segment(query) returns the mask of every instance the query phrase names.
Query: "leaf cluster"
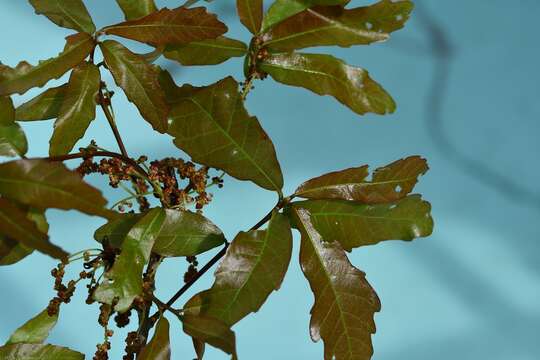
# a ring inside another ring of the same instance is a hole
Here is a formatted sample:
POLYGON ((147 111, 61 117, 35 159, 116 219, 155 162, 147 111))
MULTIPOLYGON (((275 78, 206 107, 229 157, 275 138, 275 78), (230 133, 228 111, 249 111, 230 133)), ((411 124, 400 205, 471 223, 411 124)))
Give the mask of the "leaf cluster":
POLYGON ((190 1, 174 9, 158 8, 153 0, 116 0, 126 19, 97 30, 82 0, 29 0, 35 11, 59 26, 75 30, 57 56, 32 65, 23 61, 13 68, 0 63, 0 156, 19 158, 0 164, 0 266, 17 263, 35 250, 62 261, 53 273, 57 295, 45 310, 16 330, 0 351, 0 358, 83 359, 84 354, 44 342, 59 318, 60 303, 68 303, 79 281, 88 281, 88 303, 100 303, 99 323, 104 329, 105 341, 98 345, 94 359, 106 359, 112 332, 108 323, 113 317, 118 327, 127 326, 132 311, 138 315, 138 330, 128 334, 125 359, 171 359, 168 312, 181 322, 184 332, 192 337, 197 358, 202 360, 207 343, 238 359, 234 324, 260 309, 272 292, 280 289, 293 255, 293 228, 300 234, 300 265, 314 295, 309 328, 312 341, 324 340, 324 360, 370 359, 373 353, 371 335, 376 332, 374 314, 382 308, 378 297, 362 272, 348 260, 347 251, 389 240, 411 240, 432 234, 431 204, 412 192, 419 178, 429 169, 426 160, 419 156, 405 157, 370 173, 367 165, 331 172, 304 182, 289 197, 283 194, 284 179, 274 144, 257 118, 249 113, 245 101, 255 82, 270 77, 282 84, 304 88, 318 95, 329 95, 357 114, 386 114, 396 111, 394 99, 366 71, 327 54, 302 52, 306 47, 366 45, 386 40, 404 26, 414 8, 410 0, 381 0, 369 6, 350 7, 349 0, 275 0, 265 13, 262 0, 235 0, 239 20, 252 35, 248 42, 226 37, 227 27, 216 15, 190 1), (202 213, 211 198, 208 187, 222 187, 224 174, 276 193, 277 203, 257 224, 228 241, 220 229, 202 213), (112 101, 114 93, 104 81, 103 72, 110 72, 116 84, 155 132, 172 136, 174 145, 191 159, 169 158, 149 162, 145 155, 134 158, 128 154, 116 125, 112 101), (98 248, 70 254, 49 240, 45 211, 52 208, 79 211, 108 221, 94 232, 98 248), (183 66, 220 64, 233 57, 243 57, 245 79, 241 83, 230 76, 206 86, 177 85, 171 74, 153 63, 162 56, 183 66), (167 303, 154 295, 156 273, 163 260, 182 257, 190 263, 183 286, 167 303), (48 158, 27 158, 28 142, 19 122, 54 120, 48 158), (117 140, 120 153, 100 148, 96 142, 72 152, 96 117, 96 108, 101 108, 117 140), (94 173, 108 176, 111 187, 127 190, 129 196, 109 208, 102 192, 85 182, 84 176, 94 173), (173 308, 175 301, 217 262, 213 285, 191 297, 180 309, 173 308), (66 83, 49 89, 15 108, 12 97, 70 73, 66 83), (138 41, 155 48, 150 54, 138 54, 110 36, 138 41), (85 266, 78 279, 63 284, 64 268, 82 259, 85 266), (209 264, 198 269, 197 255, 222 247, 209 264), (77 170, 68 169, 62 162, 80 158, 77 170), (135 200, 140 208, 127 211, 135 200), (100 50, 103 62, 93 61, 100 50))

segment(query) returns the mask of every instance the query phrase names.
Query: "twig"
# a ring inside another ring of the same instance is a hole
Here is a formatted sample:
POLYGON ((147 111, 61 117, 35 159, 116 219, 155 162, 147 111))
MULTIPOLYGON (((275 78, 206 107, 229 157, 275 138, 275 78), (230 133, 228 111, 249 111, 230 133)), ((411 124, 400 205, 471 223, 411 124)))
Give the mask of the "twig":
POLYGON ((142 175, 146 178, 148 178, 148 174, 136 161, 129 157, 124 155, 113 152, 107 151, 88 151, 86 152, 81 152, 72 154, 42 158, 41 159, 56 162, 61 162, 69 160, 82 158, 85 159, 93 157, 110 157, 119 159, 125 163, 134 167, 136 171, 142 175))
POLYGON ((105 96, 103 93, 103 87, 100 87, 99 94, 99 102, 102 109, 109 123, 119 147, 121 154, 127 158, 129 158, 116 124, 114 117, 108 107, 108 102, 110 105, 110 98, 105 96))

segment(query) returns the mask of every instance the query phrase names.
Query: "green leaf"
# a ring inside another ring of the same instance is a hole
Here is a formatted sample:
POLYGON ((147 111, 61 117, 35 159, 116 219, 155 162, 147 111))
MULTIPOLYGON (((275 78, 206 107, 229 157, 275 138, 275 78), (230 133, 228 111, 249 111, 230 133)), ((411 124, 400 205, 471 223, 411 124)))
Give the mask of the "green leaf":
POLYGON ((205 7, 191 8, 180 7, 175 9, 169 9, 165 8, 139 19, 124 22, 106 27, 101 30, 104 34, 115 35, 149 44, 156 47, 161 45, 176 44, 186 44, 194 41, 198 41, 208 39, 214 39, 227 32, 227 26, 217 19, 216 15, 207 13, 205 7))
POLYGON ((85 32, 90 34, 94 33, 96 29, 91 17, 82 0, 30 0, 31 5, 34 7, 36 14, 40 14, 44 15, 57 25, 61 27, 69 28, 81 32, 85 32))
POLYGON ((24 156, 28 150, 28 146, 26 137, 22 129, 17 123, 7 126, 0 126, 0 156, 14 157, 17 156, 24 156))
POLYGON ((262 21, 263 17, 263 0, 236 0, 238 15, 242 24, 253 34, 258 34, 261 28, 262 21))
POLYGON ((341 60, 330 55, 290 53, 272 54, 260 62, 260 69, 269 74, 277 81, 289 85, 303 87, 319 95, 331 95, 355 112, 361 115, 369 112, 379 114, 391 113, 395 111, 395 103, 389 94, 377 83, 370 78, 366 70, 347 65, 341 60))
POLYGON ((431 208, 429 203, 421 199, 420 195, 411 195, 394 203, 371 205, 339 200, 311 200, 295 203, 295 206, 303 208, 310 213, 312 223, 324 240, 329 242, 338 241, 345 250, 350 251, 354 248, 362 246, 371 245, 387 240, 400 240, 409 241, 416 238, 429 236, 433 229, 433 221, 430 214, 431 208))
POLYGON ((150 14, 158 10, 153 0, 116 0, 116 1, 122 10, 125 16, 126 20, 132 20, 140 18, 150 14))
POLYGON ((367 281, 363 272, 352 266, 339 243, 335 242, 331 243, 324 242, 311 223, 309 212, 296 206, 292 208, 293 217, 301 234, 300 261, 302 270, 309 282, 315 297, 314 305, 311 310, 310 333, 312 340, 317 342, 323 339, 324 343, 324 360, 370 359, 373 353, 371 334, 375 333, 374 313, 380 311, 380 302, 375 292, 367 281))
MULTIPOLYGON (((11 265, 23 259, 34 251, 34 249, 26 246, 11 238, 4 236, 0 236, 0 266, 11 265)), ((43 211, 30 208, 27 213, 27 218, 34 222, 39 230, 43 233, 48 233, 49 226, 44 215, 43 211)))
POLYGON ((212 288, 195 295, 184 307, 184 314, 209 316, 221 320, 230 327, 252 312, 257 312, 272 292, 279 289, 287 270, 290 261, 292 248, 292 237, 290 225, 286 216, 274 212, 267 230, 261 231, 240 232, 233 241, 228 249, 226 254, 215 273, 215 281, 212 288))
POLYGON ((285 20, 274 27, 264 36, 264 44, 274 50, 287 51, 316 46, 330 46, 335 45, 343 47, 349 47, 353 45, 365 45, 386 40, 390 37, 390 33, 402 28, 408 19, 413 8, 413 3, 408 0, 400 1, 382 0, 375 4, 365 7, 359 7, 352 9, 345 9, 340 6, 320 7, 311 8, 285 20))
POLYGON ((321 5, 327 6, 336 5, 344 6, 351 0, 276 0, 270 7, 264 17, 263 21, 262 30, 265 31, 284 20, 293 16, 311 7, 321 5))
POLYGON ((129 309, 135 297, 142 295, 142 276, 145 263, 148 262, 155 239, 164 221, 165 215, 161 208, 156 208, 149 211, 128 233, 122 245, 121 252, 114 263, 113 267, 104 274, 104 279, 95 291, 94 294, 94 299, 102 303, 112 304, 117 302, 114 308, 116 312, 123 313, 129 309))
POLYGON ((183 211, 168 209, 165 212, 165 219, 154 244, 153 251, 162 256, 168 257, 193 256, 203 253, 211 249, 221 245, 225 242, 225 237, 219 228, 210 221, 200 214, 187 211, 183 211))
POLYGON ((295 192, 295 196, 311 199, 337 199, 361 202, 371 204, 392 202, 403 198, 411 192, 418 181, 418 177, 426 173, 428 169, 427 161, 419 156, 411 156, 375 170, 371 180, 367 180, 368 174, 368 166, 356 167, 326 174, 303 183, 295 192))
POLYGON ((111 220, 96 230, 94 234, 94 239, 103 244, 106 240, 110 246, 114 248, 120 248, 124 240, 131 229, 143 218, 144 214, 138 214, 122 213, 115 219, 111 220))
POLYGON ((219 64, 233 57, 239 57, 244 56, 247 52, 247 48, 246 44, 240 41, 224 37, 219 37, 214 39, 193 42, 183 45, 168 45, 163 53, 166 58, 177 61, 185 66, 202 65, 214 65, 219 64))
MULTIPOLYGON (((167 257, 194 256, 205 252, 211 249, 221 245, 225 242, 225 237, 219 228, 210 221, 200 214, 181 210, 168 209, 163 210, 165 218, 162 226, 155 235, 154 245, 152 251, 162 256, 167 257)), ((107 239, 110 245, 116 248, 121 247, 124 239, 129 232, 141 218, 143 214, 122 214, 120 218, 111 221, 96 230, 94 237, 97 241, 102 242, 107 239)))
POLYGON ((64 100, 68 85, 65 84, 58 87, 54 87, 47 90, 21 105, 16 110, 15 115, 16 121, 36 121, 57 118, 60 112, 60 109, 64 100))
POLYGON ((0 96, 17 93, 22 94, 28 90, 35 87, 40 87, 46 84, 49 80, 58 78, 65 74, 66 72, 80 63, 91 53, 95 46, 94 39, 89 35, 85 33, 71 35, 66 38, 66 45, 62 53, 55 57, 41 62, 37 65, 33 66, 24 61, 19 63, 15 68, 11 68, 5 65, 0 65, 0 96))
POLYGON ((0 235, 0 266, 5 266, 14 264, 20 261, 32 253, 35 250, 7 237, 0 235))
POLYGON ((54 258, 61 259, 65 259, 69 254, 50 242, 46 233, 42 232, 32 220, 28 218, 28 213, 19 208, 18 206, 4 198, 0 198, 0 234, 10 239, 18 241, 27 247, 35 249, 54 258))
POLYGON ((0 156, 7 156, 9 157, 22 156, 27 153, 28 147, 27 140, 25 135, 22 129, 19 124, 15 123, 14 124, 5 126, 0 125, 0 156))
POLYGON ((186 315, 182 319, 184 332, 192 337, 217 348, 233 356, 233 360, 237 360, 236 349, 236 340, 235 335, 228 325, 216 319, 210 317, 186 315))
POLYGON ((75 351, 67 348, 48 344, 12 344, 0 347, 0 359, 5 360, 31 360, 35 359, 44 360, 84 360, 84 354, 75 351))
POLYGON ((0 194, 5 197, 27 205, 39 208, 55 208, 67 210, 75 209, 88 214, 102 216, 106 218, 115 218, 117 214, 104 208, 107 202, 100 191, 85 183, 76 172, 68 170, 63 164, 39 159, 27 160, 26 159, 7 162, 0 164, 0 194))
POLYGON ((195 360, 203 360, 205 351, 206 344, 205 342, 198 339, 192 337, 192 340, 195 352, 197 357, 195 360))
POLYGON ((12 157, 25 155, 28 149, 28 146, 25 134, 19 125, 14 122, 15 118, 15 112, 11 98, 7 97, 0 97, 0 156, 8 156, 12 157))
POLYGON ((100 72, 97 66, 91 63, 84 62, 79 65, 72 71, 58 118, 54 125, 54 131, 50 143, 49 155, 53 156, 62 155, 70 152, 78 140, 82 138, 91 122, 96 117, 96 110, 97 98, 100 86, 100 72))
POLYGON ((169 334, 169 323, 167 319, 162 316, 157 324, 155 332, 153 337, 150 341, 141 351, 137 358, 141 360, 168 360, 171 358, 171 354, 169 334))
POLYGON ((6 345, 20 343, 25 343, 29 344, 34 343, 43 343, 48 337, 50 332, 56 324, 58 320, 58 313, 51 316, 48 313, 46 309, 31 319, 19 328, 11 335, 6 344, 6 345))
POLYGON ((14 122, 15 116, 15 112, 12 100, 10 97, 2 96, 0 96, 0 126, 9 125, 13 124, 14 122))
MULTIPOLYGON (((169 134, 175 137, 174 144, 190 155, 194 161, 212 167, 222 169, 230 175, 241 180, 250 180, 262 187, 271 190, 280 191, 283 185, 283 179, 281 171, 272 142, 259 123, 256 117, 250 116, 244 106, 238 87, 238 83, 230 76, 212 85, 205 87, 194 87, 187 84, 172 91, 169 89, 168 99, 175 99, 171 106, 169 134)), ((170 80, 162 77, 162 83, 170 80)))
POLYGON ((162 133, 166 131, 167 127, 167 117, 168 109, 163 92, 159 86, 158 75, 157 71, 141 57, 130 51, 118 42, 111 40, 107 40, 99 44, 100 45, 105 61, 113 76, 117 85, 123 89, 129 101, 134 103, 145 120, 149 122, 154 129, 162 133))

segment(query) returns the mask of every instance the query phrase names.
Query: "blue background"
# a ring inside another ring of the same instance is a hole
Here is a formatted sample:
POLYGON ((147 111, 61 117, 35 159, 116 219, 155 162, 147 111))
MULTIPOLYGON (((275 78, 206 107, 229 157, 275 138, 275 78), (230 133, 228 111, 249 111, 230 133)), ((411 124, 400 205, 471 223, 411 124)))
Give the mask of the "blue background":
MULTIPOLYGON (((350 261, 363 270, 383 301, 382 312, 376 315, 378 331, 374 338, 375 360, 429 359, 453 359, 530 360, 540 358, 540 249, 538 223, 540 213, 539 126, 540 49, 538 45, 538 24, 540 4, 537 0, 504 1, 500 0, 452 1, 416 0, 417 8, 410 23, 387 43, 349 49, 335 48, 310 49, 306 52, 329 52, 365 69, 395 97, 399 108, 393 116, 358 116, 329 97, 319 97, 303 89, 278 85, 270 79, 258 83, 246 102, 250 112, 257 115, 274 142, 286 178, 285 193, 290 193, 300 182, 325 172, 368 163, 375 167, 415 153, 428 157, 431 169, 416 189, 432 202, 436 228, 432 237, 411 242, 391 242, 354 250, 350 261)), ((272 294, 263 309, 235 326, 240 359, 322 359, 322 343, 312 344, 308 334, 309 311, 314 301, 295 258, 280 292, 272 294)), ((32 63, 56 55, 64 46, 63 37, 71 33, 52 24, 43 16, 33 16, 33 8, 24 0, 4 0, 0 2, 0 59, 10 67, 24 59, 32 63)), ((50 271, 55 262, 37 253, 14 266, 0 268, 0 342, 25 320, 42 310, 53 295, 50 271)), ((215 200, 205 213, 230 237, 254 224, 275 202, 274 195, 251 184, 226 177, 225 188, 215 192, 215 200)), ((91 356, 103 332, 96 322, 97 308, 85 306, 82 288, 70 305, 63 306, 60 322, 51 335, 50 342, 70 346, 91 356)), ((121 133, 131 154, 146 154, 151 158, 182 156, 166 135, 155 135, 119 91, 113 99, 121 133)), ((53 241, 71 252, 92 246, 92 232, 103 220, 73 212, 47 211, 53 241)), ((234 59, 222 66, 203 68, 182 68, 165 60, 158 62, 173 71, 178 83, 210 84, 231 73, 241 81, 242 60, 234 59)), ((159 273, 159 297, 168 298, 178 287, 186 264, 183 259, 167 260, 159 273)), ((31 143, 29 156, 45 156, 53 124, 49 121, 23 124, 31 143)), ((232 0, 219 0, 209 7, 229 23, 230 35, 248 42, 249 36, 236 19, 232 0)), ((119 21, 123 18, 113 1, 86 1, 98 27, 119 21)), ((80 147, 95 137, 103 148, 117 149, 103 114, 98 114, 80 147)), ((173 359, 191 359, 191 341, 183 335, 180 324, 172 318, 173 359)), ((124 331, 116 331, 110 358, 121 359, 124 331)), ((42 91, 37 89, 13 100, 17 105, 42 91)), ((207 359, 227 359, 224 354, 208 348, 207 359)), ((207 275, 193 291, 209 287, 212 277, 207 275)), ((177 7, 180 1, 156 1, 161 6, 177 7)), ((111 201, 120 197, 120 192, 105 191, 111 201)), ((90 179, 97 186, 106 185, 103 179, 90 179)), ((352 6, 365 5, 367 1, 352 1, 352 6)), ((48 85, 65 83, 65 77, 48 85)), ((136 51, 144 48, 130 43, 136 51)))

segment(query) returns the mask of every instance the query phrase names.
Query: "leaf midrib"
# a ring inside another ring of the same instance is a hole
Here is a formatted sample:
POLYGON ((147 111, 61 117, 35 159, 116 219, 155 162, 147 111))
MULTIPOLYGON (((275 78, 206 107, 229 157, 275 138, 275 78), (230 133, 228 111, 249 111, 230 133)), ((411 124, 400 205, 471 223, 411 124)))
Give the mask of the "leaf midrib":
MULTIPOLYGON (((248 155, 248 154, 241 145, 235 141, 229 134, 214 118, 201 104, 192 97, 188 98, 188 99, 201 109, 207 116, 223 134, 245 157, 247 159, 254 165, 259 172, 261 174, 267 179, 277 192, 281 188, 277 186, 274 182, 266 173, 257 163, 252 157, 248 155)), ((235 108, 239 105, 237 104, 238 98, 238 94, 234 100, 235 108)))

